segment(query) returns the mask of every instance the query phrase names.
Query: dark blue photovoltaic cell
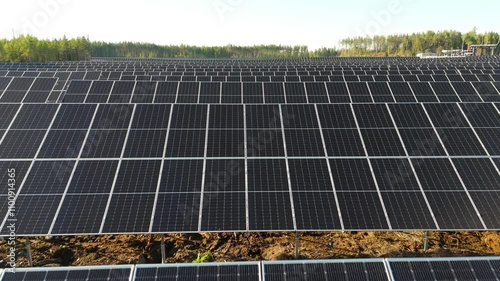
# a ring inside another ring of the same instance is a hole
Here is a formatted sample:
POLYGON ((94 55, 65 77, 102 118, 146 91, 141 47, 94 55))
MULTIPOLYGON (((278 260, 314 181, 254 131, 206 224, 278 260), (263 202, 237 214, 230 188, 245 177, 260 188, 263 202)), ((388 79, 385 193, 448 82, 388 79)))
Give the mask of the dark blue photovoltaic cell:
POLYGON ((9 88, 8 86, 7 90, 16 91, 25 91, 29 90, 35 79, 33 78, 25 78, 15 77, 10 83, 9 88))
POLYGON ((30 91, 51 91, 55 85, 55 84, 57 80, 56 78, 37 78, 32 85, 30 89, 30 91))
POLYGON ((357 119, 360 128, 393 128, 394 126, 389 113, 385 105, 377 104, 365 104, 361 105, 355 105, 353 106, 357 119))
POLYGON ((317 107, 322 128, 357 128, 354 116, 349 105, 318 105, 317 107))
POLYGON ((133 118, 131 129, 155 129, 168 128, 169 119, 170 111, 170 105, 145 105, 141 104, 136 106, 136 110, 133 118))
POLYGON ((376 190, 376 186, 370 171, 370 167, 368 161, 364 159, 330 159, 330 165, 335 185, 335 189, 339 191, 349 191, 376 190))
POLYGON ((106 233, 118 233, 122 232, 137 233, 143 233, 148 231, 151 219, 153 204, 155 196, 154 193, 130 194, 124 193, 126 194, 113 194, 105 221, 103 232, 106 233), (130 208, 130 206, 135 206, 134 208, 130 208))
POLYGON ((289 187, 287 177, 286 163, 284 159, 248 159, 248 191, 288 191, 289 187))
POLYGON ((204 105, 199 106, 191 105, 176 105, 173 109, 171 124, 170 128, 174 128, 197 129, 205 129, 207 126, 207 110, 208 106, 204 105))
POLYGON ((249 228, 252 230, 293 230, 293 222, 290 195, 288 192, 262 192, 264 193, 257 192, 249 193, 249 228))
POLYGON ((92 127, 94 129, 125 129, 129 127, 130 119, 132 118, 133 106, 129 105, 115 105, 101 104, 98 109, 96 114, 94 120, 92 127))
MULTIPOLYGON (((246 112, 246 127, 250 129, 254 129, 281 128, 281 116, 280 111, 278 105, 260 105, 258 106, 252 105, 245 106, 246 112)), ((287 124, 291 123, 292 116, 283 115, 283 123, 287 124)))
POLYGON ((240 128, 240 129, 244 128, 243 106, 229 105, 216 105, 210 107, 210 112, 209 129, 236 129, 240 128))
POLYGON ((167 130, 130 130, 128 135, 127 144, 125 150, 124 157, 137 158, 147 158, 162 157, 164 149, 167 130))
MULTIPOLYGON (((21 235, 26 234, 30 235, 47 233, 50 227, 62 197, 61 195, 21 195, 16 198, 16 220, 23 223, 16 224, 16 234, 21 235)), ((6 234, 8 230, 5 226, 2 230, 2 234, 6 234)))
POLYGON ((108 193, 111 189, 116 173, 116 169, 118 165, 118 161, 79 161, 76 169, 73 175, 68 191, 68 193, 82 194, 89 193, 108 193))
POLYGON ((81 158, 117 158, 121 156, 122 151, 125 140, 127 134, 127 130, 91 130, 88 135, 87 140, 83 148, 81 158))
POLYGON ((159 193, 153 225, 153 232, 186 231, 197 231, 198 227, 201 193, 159 193))
POLYGON ((0 159, 19 158, 33 158, 36 154, 41 143, 46 133, 44 130, 11 130, 6 133, 2 142, 0 145, 0 159))
POLYGON ((0 104, 0 129, 7 129, 14 118, 19 108, 19 105, 13 104, 0 104))
POLYGON ((127 160, 121 162, 118 174, 114 188, 114 193, 141 193, 156 192, 161 162, 160 160, 127 160))
POLYGON ((285 130, 286 148, 288 156, 324 156, 325 152, 324 151, 323 144, 321 138, 321 134, 319 130, 314 130, 310 129, 304 130, 286 129, 288 130, 285 130))
POLYGON ((59 105, 51 105, 29 104, 24 104, 15 119, 12 125, 11 129, 47 129, 50 125, 53 119, 59 105))
POLYGON ((289 122, 283 125, 286 128, 297 128, 310 129, 319 128, 318 120, 314 106, 310 105, 284 105, 280 108, 282 108, 282 112, 283 116, 287 116, 289 122))
POLYGON ((231 193, 225 192, 223 193, 213 193, 205 194, 203 199, 202 220, 201 231, 208 230, 216 231, 227 230, 241 231, 246 229, 245 193, 241 192, 235 192, 231 193))
POLYGON ((58 234, 98 233, 100 228, 105 209, 108 203, 109 195, 67 195, 64 200, 60 212, 53 229, 51 233, 58 234))
POLYGON ((65 104, 61 106, 52 126, 52 129, 87 129, 90 125, 94 115, 96 109, 96 105, 84 104, 65 104))
POLYGON ((87 132, 86 130, 50 130, 42 146, 38 155, 39 158, 77 158, 79 155, 86 136, 87 132))
POLYGON ((421 229, 435 229, 437 228, 431 216, 430 210, 425 201, 421 192, 383 192, 382 197, 393 229, 396 230, 414 229, 415 227, 421 229))
POLYGON ((332 190, 332 185, 326 160, 322 159, 302 160, 292 159, 288 160, 290 172, 291 180, 291 186, 292 190, 297 191, 327 191, 332 190))
POLYGON ((337 193, 338 198, 343 222, 346 229, 356 229, 360 230, 367 229, 387 229, 388 225, 385 217, 383 211, 380 199, 376 192, 348 192, 344 193, 337 193))
POLYGON ((81 81, 75 80, 73 81, 72 81, 68 88, 66 93, 67 95, 80 94, 87 94, 89 90, 92 83, 92 81, 81 81))

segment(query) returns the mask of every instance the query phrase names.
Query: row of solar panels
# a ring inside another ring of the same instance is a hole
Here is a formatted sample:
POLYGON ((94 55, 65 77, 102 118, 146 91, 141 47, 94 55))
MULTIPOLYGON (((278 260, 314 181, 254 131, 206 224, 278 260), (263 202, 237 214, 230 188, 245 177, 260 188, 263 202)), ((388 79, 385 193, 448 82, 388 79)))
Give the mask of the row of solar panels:
POLYGON ((370 281, 448 281, 452 280, 471 281, 500 281, 500 259, 496 257, 483 257, 481 258, 422 258, 404 259, 400 258, 378 259, 294 261, 257 262, 191 264, 137 265, 79 267, 68 267, 17 269, 17 274, 5 270, 0 277, 0 281, 157 281, 300 281, 320 281, 343 280, 370 281))
POLYGON ((347 69, 341 70, 315 69, 298 69, 294 70, 288 69, 284 70, 263 68, 255 69, 184 69, 182 68, 168 69, 108 69, 82 68, 84 69, 60 70, 56 71, 48 69, 34 70, 24 70, 20 71, 12 70, 0 70, 0 77, 4 76, 9 77, 54 77, 54 75, 67 72, 75 72, 79 74, 91 75, 94 77, 106 76, 112 73, 112 77, 116 77, 118 72, 124 75, 142 75, 183 76, 333 76, 352 76, 375 75, 457 75, 486 74, 496 74, 500 73, 500 69, 486 69, 482 68, 466 69, 446 69, 442 70, 424 69, 404 70, 406 69, 394 70, 347 69))
MULTIPOLYGON (((309 76, 268 76, 264 75, 258 76, 251 75, 245 76, 238 75, 230 76, 214 76, 174 75, 167 76, 165 75, 125 75, 121 72, 101 73, 96 75, 87 73, 77 72, 73 72, 69 80, 97 80, 145 81, 177 81, 212 82, 331 82, 340 81, 353 82, 386 81, 407 81, 405 82, 416 81, 426 82, 433 81, 464 81, 468 82, 485 81, 500 81, 500 74, 474 74, 452 75, 368 75, 357 76, 353 75, 309 76)), ((66 72, 61 72, 58 76, 62 76, 66 72)))
POLYGON ((174 71, 176 70, 183 71, 264 71, 268 70, 273 71, 309 71, 336 70, 355 71, 359 70, 366 71, 401 71, 434 70, 438 71, 447 70, 478 70, 487 69, 500 70, 500 64, 496 63, 485 63, 441 64, 436 63, 414 64, 384 64, 383 62, 379 64, 298 64, 294 65, 280 64, 235 65, 228 62, 220 64, 207 64, 203 65, 167 63, 162 64, 148 63, 111 63, 95 62, 97 63, 77 64, 63 64, 65 65, 51 63, 45 64, 31 64, 27 63, 15 64, 10 64, 0 63, 0 70, 23 71, 74 71, 101 70, 136 71, 174 71))
MULTIPOLYGON (((4 170, 14 167, 18 172, 18 220, 22 223, 16 233, 30 235, 67 232, 76 233, 115 233, 277 230, 392 229, 499 229, 500 176, 500 113, 498 104, 436 104, 298 105, 83 105, 12 104, 0 106, 0 156, 4 170), (131 203, 140 207, 130 209, 131 203)), ((3 205, 7 206, 7 197, 3 195, 3 205)))
POLYGON ((495 102, 500 101, 500 82, 303 82, 292 82, 288 83, 272 82, 246 83, 198 82, 157 82, 135 81, 102 81, 76 80, 72 81, 65 92, 58 91, 63 84, 58 82, 57 78, 0 78, 0 103, 40 103, 60 101, 66 103, 249 103, 265 103, 270 104, 283 103, 387 103, 442 102, 495 102))
MULTIPOLYGON (((367 145, 368 156, 405 156, 404 145, 412 156, 447 156, 440 144, 430 155, 419 152, 417 140, 441 138, 448 153, 453 156, 482 155, 500 155, 497 139, 500 125, 498 104, 435 104, 400 104, 318 105, 173 105, 77 105, 18 104, 0 105, 2 118, 0 128, 3 135, 0 154, 1 158, 33 158, 46 134, 59 146, 76 145, 80 148, 87 131, 102 130, 113 130, 115 137, 122 136, 114 141, 115 145, 124 143, 126 135, 133 135, 133 131, 160 130, 156 134, 156 147, 161 148, 166 134, 176 130, 196 130, 197 135, 183 135, 189 138, 190 149, 185 157, 202 157, 196 151, 204 150, 206 136, 210 145, 219 145, 210 140, 225 140, 228 144, 210 153, 209 157, 242 157, 244 151, 237 147, 240 143, 256 134, 255 130, 272 130, 283 131, 288 156, 324 156, 322 141, 326 141, 328 156, 365 156, 360 143, 367 145), (352 149, 343 151, 337 145, 352 149), (341 140, 350 140, 343 145, 341 140), (302 141, 309 144, 303 147, 302 141)), ((64 151, 42 150, 44 158, 65 158, 71 155, 64 151)), ((284 149, 278 146, 271 150, 250 156, 284 156, 284 149)), ((104 155, 92 153, 85 154, 100 158, 117 158, 117 153, 108 152, 104 155)), ((141 156, 135 153, 133 157, 161 157, 159 153, 152 152, 141 156)), ((142 142, 147 143, 146 131, 142 142)), ((177 145, 189 145, 181 142, 177 145)), ((178 150, 177 155, 184 155, 178 150)), ((132 151, 140 148, 135 146, 132 151)))
MULTIPOLYGON (((0 198, 2 228, 1 236, 9 236, 11 223, 16 223, 15 233, 20 236, 119 234, 223 232, 265 232, 282 231, 293 232, 386 230, 390 231, 423 230, 459 231, 464 230, 500 230, 500 197, 498 168, 500 158, 386 158, 352 159, 343 158, 327 159, 316 158, 304 159, 282 158, 230 159, 142 159, 84 159, 36 161, 0 161, 0 167, 5 171, 15 171, 16 192, 15 212, 8 212, 7 191, 0 198)), ((1 179, 8 183, 8 174, 4 173, 1 179)))

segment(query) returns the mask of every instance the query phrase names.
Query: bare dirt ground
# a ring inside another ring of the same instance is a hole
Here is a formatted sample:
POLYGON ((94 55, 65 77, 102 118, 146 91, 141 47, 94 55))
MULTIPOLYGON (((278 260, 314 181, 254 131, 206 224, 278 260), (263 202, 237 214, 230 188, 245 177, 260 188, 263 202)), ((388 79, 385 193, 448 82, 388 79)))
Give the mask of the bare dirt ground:
MULTIPOLYGON (((430 232, 429 251, 424 252, 424 232, 334 232, 330 233, 304 233, 300 235, 300 259, 368 258, 375 257, 412 257, 423 256, 442 257, 467 256, 500 255, 500 232, 430 232)), ((107 235, 105 236, 87 236, 40 238, 30 240, 34 266, 65 266, 106 265, 140 263, 161 263, 160 235, 107 235)), ((210 252, 213 257, 210 261, 244 261, 293 259, 295 250, 295 235, 291 233, 232 233, 214 234, 197 234, 169 235, 165 236, 166 256, 166 263, 191 263, 199 253, 210 252)), ((19 239, 16 248, 18 266, 22 267, 27 266, 25 239, 19 239)), ((9 247, 3 240, 0 244, 0 254, 2 258, 0 266, 5 267, 5 262, 9 247)))

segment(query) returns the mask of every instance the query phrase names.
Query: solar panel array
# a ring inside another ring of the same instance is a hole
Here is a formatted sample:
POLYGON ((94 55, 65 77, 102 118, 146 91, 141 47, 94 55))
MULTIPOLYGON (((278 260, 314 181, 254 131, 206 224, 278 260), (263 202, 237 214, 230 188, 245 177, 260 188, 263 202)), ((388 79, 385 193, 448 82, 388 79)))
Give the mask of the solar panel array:
POLYGON ((41 268, 17 269, 17 273, 3 272, 0 281, 73 281, 79 280, 98 281, 178 281, 182 280, 217 281, 277 281, 304 280, 327 281, 332 280, 387 281, 443 281, 447 280, 482 281, 500 281, 500 259, 493 257, 484 257, 482 258, 423 258, 401 259, 396 258, 384 259, 328 260, 306 261, 243 262, 237 263, 179 264, 122 266, 59 268, 41 268))
MULTIPOLYGON (((26 64, 0 64, 0 170, 16 169, 16 215, 18 235, 50 235, 256 231, 406 230, 499 230, 500 226, 500 140, 499 59, 453 60, 427 64, 412 59, 332 59, 293 61, 177 60, 129 61, 97 61, 80 63, 26 64), (263 81, 245 81, 243 77, 268 77, 283 77, 280 82, 263 81), (363 76, 383 77, 374 79, 368 82, 363 76)), ((11 216, 7 211, 8 197, 6 192, 0 197, 3 213, 0 233, 5 236, 11 216)), ((3 173, 0 180, 7 182, 8 173, 3 173)))

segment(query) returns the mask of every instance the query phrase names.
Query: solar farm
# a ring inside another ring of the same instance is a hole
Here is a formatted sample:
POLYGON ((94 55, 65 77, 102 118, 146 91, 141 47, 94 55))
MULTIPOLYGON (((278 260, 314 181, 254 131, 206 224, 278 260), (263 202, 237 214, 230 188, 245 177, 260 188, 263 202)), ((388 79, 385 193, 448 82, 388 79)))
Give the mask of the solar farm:
MULTIPOLYGON (((227 233, 292 233, 362 231, 500 231, 500 57, 470 57, 432 60, 413 58, 331 58, 267 60, 223 59, 219 60, 103 58, 82 62, 27 63, 0 63, 0 178, 5 190, 0 196, 1 214, 0 234, 6 239, 11 235, 28 238, 60 236, 227 233)), ((500 280, 500 259, 493 257, 399 258, 271 261, 192 264, 157 264, 17 269, 17 273, 3 271, 0 280, 250 280, 500 280)))

